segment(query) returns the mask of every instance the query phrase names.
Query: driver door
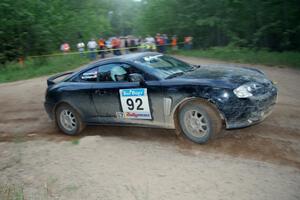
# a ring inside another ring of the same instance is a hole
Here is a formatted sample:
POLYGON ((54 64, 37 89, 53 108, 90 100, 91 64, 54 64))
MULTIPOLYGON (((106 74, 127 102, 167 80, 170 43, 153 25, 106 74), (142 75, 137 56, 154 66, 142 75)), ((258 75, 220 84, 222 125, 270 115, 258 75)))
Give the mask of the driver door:
POLYGON ((134 67, 124 63, 115 63, 113 64, 104 65, 99 67, 98 72, 99 81, 93 84, 92 91, 92 97, 98 116, 99 123, 111 123, 132 124, 160 126, 164 124, 162 91, 159 80, 145 80, 145 82, 130 82, 128 79, 124 81, 111 81, 110 72, 114 67, 120 66, 125 69, 128 73, 135 73, 144 74, 134 67))

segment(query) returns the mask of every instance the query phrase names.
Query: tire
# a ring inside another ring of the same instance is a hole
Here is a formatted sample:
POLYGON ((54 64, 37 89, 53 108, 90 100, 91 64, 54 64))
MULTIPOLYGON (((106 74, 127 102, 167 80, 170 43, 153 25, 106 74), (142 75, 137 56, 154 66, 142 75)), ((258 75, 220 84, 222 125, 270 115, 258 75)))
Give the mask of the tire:
POLYGON ((177 123, 176 128, 179 133, 187 138, 193 142, 200 144, 206 143, 209 139, 219 134, 222 128, 222 120, 217 110, 209 103, 200 99, 199 101, 195 101, 189 102, 183 105, 179 110, 177 114, 177 123))
POLYGON ((76 110, 74 109, 70 106, 66 104, 61 104, 56 110, 55 115, 56 123, 59 129, 64 133, 68 135, 76 135, 80 133, 84 128, 85 126, 76 110))

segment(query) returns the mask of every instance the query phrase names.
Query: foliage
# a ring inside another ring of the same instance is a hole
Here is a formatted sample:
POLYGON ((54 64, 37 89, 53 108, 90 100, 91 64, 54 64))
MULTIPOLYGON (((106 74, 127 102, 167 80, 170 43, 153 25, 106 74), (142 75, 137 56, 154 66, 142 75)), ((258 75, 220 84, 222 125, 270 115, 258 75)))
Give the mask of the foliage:
POLYGON ((34 0, 18 0, 14 1, 8 0, 2 0, 0 3, 0 40, 1 44, 0 55, 0 63, 4 63, 8 61, 16 60, 17 58, 32 55, 40 55, 59 50, 60 46, 63 42, 68 42, 71 46, 71 50, 76 50, 76 44, 82 40, 86 42, 91 38, 106 37, 118 34, 128 34, 132 32, 133 22, 133 15, 137 14, 138 6, 135 2, 126 0, 34 0))
POLYGON ((118 35, 122 36, 132 34, 145 36, 149 34, 153 36, 157 33, 165 33, 171 36, 175 33, 181 42, 185 36, 192 36, 194 40, 194 45, 204 49, 215 46, 224 46, 245 47, 255 49, 269 49, 273 51, 300 51, 300 8, 298 0, 221 0, 100 0, 10 0, 1 0, 0 5, 0 68, 3 68, 6 62, 15 61, 21 57, 27 57, 31 55, 40 55, 58 51, 61 43, 65 41, 71 45, 71 50, 76 51, 76 43, 80 41, 87 42, 90 38, 109 37, 118 35))
POLYGON ((195 44, 199 47, 204 48, 215 46, 224 46, 230 44, 234 46, 243 47, 268 48, 272 50, 280 51, 287 50, 300 50, 300 8, 298 0, 254 0, 250 1, 246 0, 144 0, 142 14, 139 18, 138 29, 142 34, 151 34, 160 33, 175 34, 181 38, 185 36, 193 36, 195 44))
POLYGON ((205 50, 193 50, 189 51, 183 50, 177 51, 176 54, 181 55, 197 57, 204 58, 210 58, 222 60, 226 61, 230 61, 242 63, 257 64, 261 64, 273 66, 273 65, 280 66, 287 66, 300 68, 300 52, 272 52, 265 50, 257 50, 246 48, 219 47, 213 47, 205 50))

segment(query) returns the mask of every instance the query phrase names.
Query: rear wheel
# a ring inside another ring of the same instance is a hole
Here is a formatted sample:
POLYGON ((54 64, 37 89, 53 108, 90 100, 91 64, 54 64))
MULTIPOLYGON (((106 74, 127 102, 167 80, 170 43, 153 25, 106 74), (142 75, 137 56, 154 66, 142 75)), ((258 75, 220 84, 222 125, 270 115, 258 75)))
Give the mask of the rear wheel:
POLYGON ((199 100, 199 101, 188 102, 179 109, 178 114, 178 124, 177 128, 179 131, 181 133, 190 140, 196 143, 205 143, 211 138, 216 135, 221 131, 222 127, 222 121, 218 113, 214 107, 207 102, 199 100))
POLYGON ((76 135, 80 133, 83 129, 84 128, 84 124, 81 119, 78 113, 70 106, 66 104, 62 104, 64 105, 60 105, 56 110, 56 122, 60 130, 64 133, 68 135, 76 135))

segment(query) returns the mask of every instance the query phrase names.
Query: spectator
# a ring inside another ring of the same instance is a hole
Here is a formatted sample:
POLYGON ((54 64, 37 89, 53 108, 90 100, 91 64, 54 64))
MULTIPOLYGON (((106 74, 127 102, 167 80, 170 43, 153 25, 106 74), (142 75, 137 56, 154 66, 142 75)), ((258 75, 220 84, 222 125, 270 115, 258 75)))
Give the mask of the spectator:
POLYGON ((162 52, 163 53, 166 51, 167 47, 168 43, 169 45, 169 40, 167 35, 165 34, 163 34, 162 37, 163 41, 162 52))
POLYGON ((155 39, 152 37, 148 35, 145 39, 145 42, 148 43, 153 43, 154 44, 155 43, 155 39))
POLYGON ((101 56, 101 58, 105 58, 105 40, 102 38, 101 37, 98 41, 99 51, 100 49, 99 53, 101 56))
POLYGON ((131 38, 130 41, 130 51, 132 52, 136 51, 136 40, 133 38, 131 38))
POLYGON ((63 53, 66 53, 70 51, 70 47, 68 43, 66 42, 64 42, 61 46, 60 48, 63 53))
POLYGON ((119 48, 121 47, 121 41, 118 37, 114 37, 116 38, 113 38, 111 42, 112 44, 113 54, 117 56, 122 54, 121 53, 121 52, 119 48))
POLYGON ((188 36, 184 38, 184 46, 186 50, 191 50, 192 46, 192 39, 194 39, 190 36, 188 36))
POLYGON ((142 43, 142 37, 140 35, 137 40, 137 43, 136 44, 139 51, 140 49, 140 47, 142 43))
POLYGON ((158 42, 160 37, 160 33, 157 33, 155 37, 155 42, 158 47, 159 43, 160 42, 158 42))
POLYGON ((121 48, 121 41, 119 37, 117 37, 116 40, 116 51, 117 55, 122 55, 120 48, 121 48))
POLYGON ((128 38, 125 38, 124 44, 125 48, 125 53, 128 54, 129 52, 129 45, 128 38))
POLYGON ((117 38, 113 38, 111 41, 112 49, 113 49, 113 53, 116 57, 118 54, 118 49, 117 51, 118 45, 118 43, 117 38))
POLYGON ((175 51, 178 49, 177 44, 177 37, 175 34, 172 38, 171 44, 172 46, 172 50, 175 51))
POLYGON ((95 60, 96 58, 96 52, 97 44, 95 40, 93 39, 92 39, 88 42, 87 46, 89 51, 90 58, 91 60, 95 60))
POLYGON ((78 44, 77 42, 77 48, 81 56, 83 56, 83 54, 85 50, 85 44, 83 42, 79 42, 78 44))
POLYGON ((158 52, 163 53, 164 53, 164 40, 162 36, 158 33, 156 36, 156 42, 158 49, 157 47, 158 51, 158 52))
POLYGON ((113 38, 112 38, 111 42, 111 46, 113 50, 113 54, 116 55, 117 53, 116 52, 117 42, 115 37, 113 38))
POLYGON ((164 44, 167 45, 169 44, 169 39, 167 35, 165 34, 163 34, 164 44))
POLYGON ((156 49, 156 43, 154 38, 148 35, 145 39, 144 47, 146 51, 155 51, 156 49))

